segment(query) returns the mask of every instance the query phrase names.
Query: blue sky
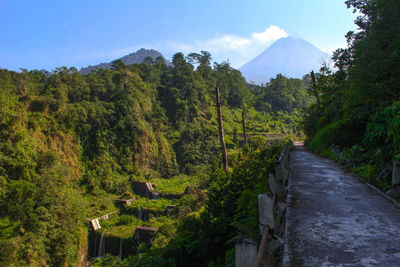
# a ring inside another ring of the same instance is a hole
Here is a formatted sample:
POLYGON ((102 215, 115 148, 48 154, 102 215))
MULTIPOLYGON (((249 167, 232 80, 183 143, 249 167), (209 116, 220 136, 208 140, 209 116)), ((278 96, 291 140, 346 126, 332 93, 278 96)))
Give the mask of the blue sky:
POLYGON ((288 35, 298 36, 310 42, 322 50, 329 53, 337 48, 345 46, 345 35, 347 31, 356 29, 353 23, 355 15, 345 7, 344 0, 208 0, 197 1, 183 0, 89 0, 81 1, 71 0, 67 1, 23 0, 0 0, 0 67, 15 70, 22 68, 51 70, 58 66, 83 67, 113 60, 142 48, 155 48, 169 58, 177 51, 186 53, 204 50, 211 52, 214 60, 220 62, 229 59, 233 67, 239 67, 263 51, 274 41, 288 35))

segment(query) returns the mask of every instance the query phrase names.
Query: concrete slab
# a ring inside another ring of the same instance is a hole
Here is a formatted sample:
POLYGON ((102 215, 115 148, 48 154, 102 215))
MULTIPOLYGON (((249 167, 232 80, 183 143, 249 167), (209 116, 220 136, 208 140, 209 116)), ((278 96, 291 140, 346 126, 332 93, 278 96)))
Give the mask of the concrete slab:
POLYGON ((319 157, 308 152, 301 145, 297 145, 291 155, 291 177, 289 183, 288 201, 283 266, 392 266, 400 266, 400 208, 377 192, 359 181, 351 174, 343 170, 332 161, 319 157))

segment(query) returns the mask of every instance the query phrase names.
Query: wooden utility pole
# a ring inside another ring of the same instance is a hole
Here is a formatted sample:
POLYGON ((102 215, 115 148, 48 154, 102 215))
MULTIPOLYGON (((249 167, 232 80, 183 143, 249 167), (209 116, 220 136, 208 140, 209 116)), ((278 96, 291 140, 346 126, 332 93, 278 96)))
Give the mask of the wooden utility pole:
POLYGON ((228 175, 228 157, 225 143, 224 136, 223 124, 222 117, 221 109, 220 96, 219 87, 216 87, 216 103, 218 120, 219 132, 220 141, 221 145, 222 153, 222 159, 223 167, 227 175, 228 175))
POLYGON ((313 93, 315 97, 317 105, 319 106, 319 95, 317 89, 317 85, 315 76, 314 71, 311 71, 311 79, 312 83, 313 93))
POLYGON ((245 116, 245 109, 243 109, 242 113, 242 117, 243 133, 244 139, 244 143, 246 146, 248 142, 247 137, 246 131, 245 116))

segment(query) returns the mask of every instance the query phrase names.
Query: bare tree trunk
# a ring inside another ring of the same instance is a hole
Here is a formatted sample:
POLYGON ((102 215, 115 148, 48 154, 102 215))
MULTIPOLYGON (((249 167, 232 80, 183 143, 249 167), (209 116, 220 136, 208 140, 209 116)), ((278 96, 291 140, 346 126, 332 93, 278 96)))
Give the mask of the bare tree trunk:
POLYGON ((243 108, 242 114, 242 118, 243 132, 244 140, 244 144, 247 145, 248 141, 246 131, 245 116, 245 111, 243 108))
POLYGON ((317 85, 315 77, 314 71, 311 71, 311 77, 312 83, 313 93, 315 97, 317 105, 319 106, 319 95, 317 89, 317 85))
POLYGON ((228 175, 228 157, 225 143, 224 136, 223 124, 222 117, 221 109, 220 96, 219 87, 216 87, 216 103, 218 119, 219 133, 220 140, 222 152, 222 157, 223 167, 227 175, 228 175))

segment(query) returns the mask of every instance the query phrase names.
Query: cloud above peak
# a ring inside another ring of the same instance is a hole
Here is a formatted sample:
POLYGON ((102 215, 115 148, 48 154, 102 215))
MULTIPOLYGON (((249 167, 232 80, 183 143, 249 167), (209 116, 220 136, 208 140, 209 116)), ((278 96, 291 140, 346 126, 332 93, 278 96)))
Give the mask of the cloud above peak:
POLYGON ((277 26, 273 25, 269 26, 271 27, 265 28, 267 29, 263 32, 258 33, 256 32, 252 34, 252 39, 262 43, 265 44, 267 44, 277 40, 284 37, 288 37, 288 34, 282 29, 277 26))
POLYGON ((165 51, 170 52, 170 51, 187 53, 196 52, 203 50, 207 51, 211 53, 215 61, 220 62, 228 59, 232 64, 233 67, 238 67, 255 57, 275 41, 281 38, 287 37, 288 35, 285 30, 282 29, 275 25, 271 25, 262 32, 255 32, 247 37, 230 34, 223 34, 219 35, 214 38, 206 40, 196 40, 191 42, 185 43, 167 42, 154 47, 162 52, 165 51))
MULTIPOLYGON (((135 51, 141 47, 154 49, 160 51, 166 58, 171 59, 173 54, 180 52, 187 54, 193 52, 207 51, 211 53, 213 60, 217 62, 229 61, 233 67, 237 68, 246 63, 259 54, 275 41, 288 36, 285 30, 282 29, 275 25, 271 25, 261 32, 254 32, 246 36, 241 36, 233 34, 218 34, 214 38, 202 40, 194 40, 186 42, 166 41, 162 41, 154 43, 140 44, 102 53, 96 52, 92 57, 101 57, 105 61, 121 57, 135 51)), ((87 59, 90 55, 86 55, 87 59)))

